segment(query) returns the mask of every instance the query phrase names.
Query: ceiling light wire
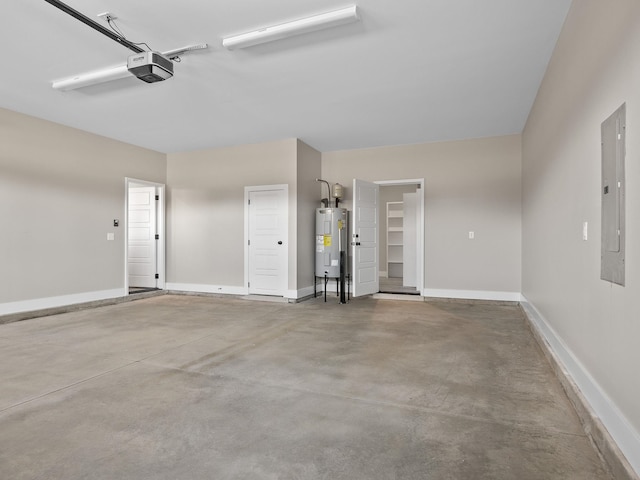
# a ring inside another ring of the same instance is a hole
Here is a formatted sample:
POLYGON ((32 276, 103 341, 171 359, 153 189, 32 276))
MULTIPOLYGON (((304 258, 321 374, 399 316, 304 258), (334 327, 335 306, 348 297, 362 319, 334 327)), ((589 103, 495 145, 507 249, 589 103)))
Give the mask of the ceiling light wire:
POLYGON ((125 34, 122 31, 117 25, 114 18, 111 15, 107 15, 105 18, 109 27, 117 34, 126 40, 130 42, 135 45, 143 45, 150 51, 154 51, 147 43, 143 42, 133 42, 127 38, 125 34))
POLYGON ((48 3, 80 21, 91 28, 99 32, 117 42, 136 53, 141 53, 145 51, 137 45, 134 44, 100 24, 78 11, 59 0, 44 0, 48 3))

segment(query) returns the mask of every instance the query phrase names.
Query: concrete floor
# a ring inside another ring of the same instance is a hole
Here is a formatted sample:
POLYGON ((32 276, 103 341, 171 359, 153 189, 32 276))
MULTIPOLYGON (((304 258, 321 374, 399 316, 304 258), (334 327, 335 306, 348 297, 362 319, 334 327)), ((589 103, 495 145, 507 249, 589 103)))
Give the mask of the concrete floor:
POLYGON ((166 295, 117 305, 0 325, 0 479, 423 479, 611 479, 529 331, 518 307, 357 299, 346 305, 314 299, 297 305, 222 298, 166 295))
POLYGON ((407 287, 403 286, 403 278, 395 277, 382 277, 382 275, 379 279, 379 291, 385 293, 399 293, 404 294, 419 295, 417 288, 413 287, 407 287))

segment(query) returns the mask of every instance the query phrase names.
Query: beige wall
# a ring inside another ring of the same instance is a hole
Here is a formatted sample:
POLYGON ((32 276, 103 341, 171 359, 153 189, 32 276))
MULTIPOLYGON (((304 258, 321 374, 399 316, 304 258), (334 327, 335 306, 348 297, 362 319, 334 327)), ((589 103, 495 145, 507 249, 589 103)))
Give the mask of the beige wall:
POLYGON ((520 218, 521 214, 521 140, 519 135, 449 142, 333 152, 322 154, 322 177, 332 183, 339 182, 347 187, 347 200, 344 205, 351 210, 352 178, 374 181, 425 178, 425 287, 427 291, 468 292, 509 292, 517 296, 520 292, 521 266, 520 218), (475 231, 476 240, 468 240, 468 231, 475 231))
POLYGON ((540 321, 584 392, 622 448, 633 452, 636 469, 640 471, 640 386, 637 368, 640 363, 640 304, 637 299, 640 288, 640 219, 639 214, 640 192, 640 2, 633 0, 606 2, 598 0, 582 0, 573 4, 523 135, 523 295, 538 311, 540 321), (625 101, 627 106, 626 205, 627 244, 625 288, 600 280, 600 189, 601 173, 600 124, 625 101), (582 226, 585 221, 589 223, 589 240, 582 241, 582 226))
POLYGON ((296 289, 296 275, 297 253, 295 242, 297 227, 296 207, 297 183, 297 140, 290 139, 267 143, 172 154, 167 155, 168 211, 168 223, 167 282, 175 284, 207 285, 244 288, 244 186, 289 184, 289 289, 296 289))
MULTIPOLYGON (((77 295, 87 292, 124 291, 124 262, 125 177, 167 184, 167 282, 203 285, 244 286, 244 186, 283 184, 289 185, 289 291, 313 286, 313 213, 319 197, 320 153, 295 139, 214 150, 165 155, 5 110, 0 110, 1 129, 0 174, 0 217, 8 227, 0 237, 3 271, 0 281, 0 304, 77 295), (115 241, 106 241, 107 232, 115 232, 115 241), (113 219, 121 220, 121 227, 113 228, 113 219)), ((31 302, 16 308, 20 311, 49 305, 31 302)))
POLYGON ((0 238, 0 304, 124 288, 124 264, 125 176, 161 183, 165 182, 166 163, 165 155, 0 108, 0 217, 2 224, 0 238), (107 232, 115 232, 115 241, 106 241, 107 232), (121 227, 113 228, 113 219, 121 220, 121 227))

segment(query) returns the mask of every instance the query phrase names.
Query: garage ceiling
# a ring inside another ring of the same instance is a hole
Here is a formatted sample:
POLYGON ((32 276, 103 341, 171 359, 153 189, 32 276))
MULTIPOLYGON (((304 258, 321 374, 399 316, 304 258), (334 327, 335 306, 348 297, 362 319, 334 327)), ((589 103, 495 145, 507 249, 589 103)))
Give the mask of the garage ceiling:
POLYGON ((140 146, 166 153, 277 140, 296 137, 321 151, 451 140, 521 133, 569 7, 571 0, 357 0, 360 22, 231 52, 221 45, 222 37, 344 7, 353 3, 328 0, 159 0, 140 2, 125 0, 66 0, 67 4, 99 22, 97 14, 108 11, 117 16, 118 25, 130 41, 144 41, 159 52, 191 44, 208 43, 209 49, 183 56, 171 80, 148 85, 133 77, 69 92, 52 90, 51 81, 125 62, 131 52, 42 0, 20 0, 6 5, 0 18, 0 38, 4 47, 0 106, 140 146))

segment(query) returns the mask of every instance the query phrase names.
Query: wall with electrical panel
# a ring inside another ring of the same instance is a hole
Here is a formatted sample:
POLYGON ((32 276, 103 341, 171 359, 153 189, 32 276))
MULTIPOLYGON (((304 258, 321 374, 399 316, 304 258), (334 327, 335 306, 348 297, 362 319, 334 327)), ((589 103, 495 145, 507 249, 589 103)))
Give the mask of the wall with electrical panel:
POLYGON ((640 76, 640 3, 634 0, 617 1, 615 7, 596 0, 574 1, 523 133, 523 285, 524 305, 594 410, 636 471, 640 472, 640 386, 636 367, 640 364, 640 303, 638 299, 640 284, 640 76))
POLYGON ((54 306, 124 296, 124 255, 125 176, 161 183, 166 181, 166 155, 4 109, 0 109, 0 217, 2 224, 0 243, 0 315, 54 306))

